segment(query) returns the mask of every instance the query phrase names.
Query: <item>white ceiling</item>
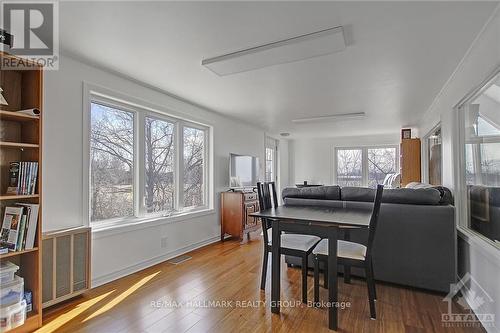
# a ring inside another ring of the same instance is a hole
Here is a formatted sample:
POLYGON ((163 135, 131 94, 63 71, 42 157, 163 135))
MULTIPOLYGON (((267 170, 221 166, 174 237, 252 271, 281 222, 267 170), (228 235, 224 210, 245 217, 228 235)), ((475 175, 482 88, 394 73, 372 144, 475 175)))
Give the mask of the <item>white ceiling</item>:
POLYGON ((395 133, 402 127, 416 124, 453 71, 498 3, 491 2, 198 2, 60 2, 60 32, 62 49, 83 59, 109 68, 218 112, 258 125, 273 133, 291 132, 293 136, 344 136, 395 133), (340 53, 223 77, 218 76, 200 64, 203 59, 340 25, 344 26, 348 47, 340 53), (292 124, 291 119, 347 113, 364 112, 368 115, 364 119, 308 124, 292 124))

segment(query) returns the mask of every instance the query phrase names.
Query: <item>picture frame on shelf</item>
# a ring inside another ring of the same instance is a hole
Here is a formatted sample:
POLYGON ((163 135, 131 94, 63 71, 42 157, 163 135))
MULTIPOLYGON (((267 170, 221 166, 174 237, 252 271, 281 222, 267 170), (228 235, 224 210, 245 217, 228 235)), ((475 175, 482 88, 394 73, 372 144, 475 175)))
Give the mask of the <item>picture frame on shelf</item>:
POLYGON ((411 139, 411 129, 409 128, 405 128, 407 129, 402 129, 401 132, 401 139, 411 139))

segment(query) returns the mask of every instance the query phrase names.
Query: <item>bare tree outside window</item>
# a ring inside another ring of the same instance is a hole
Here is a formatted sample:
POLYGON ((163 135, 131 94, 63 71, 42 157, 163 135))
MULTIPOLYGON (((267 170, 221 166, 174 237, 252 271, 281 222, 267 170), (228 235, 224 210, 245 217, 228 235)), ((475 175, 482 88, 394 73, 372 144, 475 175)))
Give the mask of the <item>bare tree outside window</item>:
POLYGON ((378 148, 368 149, 368 187, 375 188, 378 184, 382 184, 387 174, 394 173, 396 172, 396 148, 378 148))
POLYGON ((147 213, 166 211, 167 212, 174 210, 174 202, 175 195, 174 180, 175 160, 174 137, 175 125, 173 123, 158 119, 149 117, 145 117, 145 202, 147 213))
POLYGON ((89 219, 91 223, 109 225, 134 222, 134 218, 144 218, 151 215, 168 215, 192 210, 196 207, 207 206, 207 178, 209 173, 206 157, 209 128, 180 119, 123 102, 107 102, 112 100, 101 96, 90 99, 89 166, 89 219), (136 189, 135 184, 140 184, 140 188, 136 189))
POLYGON ((362 149, 337 149, 337 181, 338 185, 343 186, 363 186, 362 163, 362 149))
POLYGON ((134 215, 133 200, 133 179, 134 113, 113 108, 96 103, 91 103, 90 163, 91 173, 91 184, 90 188, 91 202, 91 222, 120 217, 126 217, 134 215))
POLYGON ((183 127, 183 137, 184 177, 184 207, 200 206, 205 204, 204 193, 204 171, 205 139, 205 131, 200 129, 188 127, 183 127))

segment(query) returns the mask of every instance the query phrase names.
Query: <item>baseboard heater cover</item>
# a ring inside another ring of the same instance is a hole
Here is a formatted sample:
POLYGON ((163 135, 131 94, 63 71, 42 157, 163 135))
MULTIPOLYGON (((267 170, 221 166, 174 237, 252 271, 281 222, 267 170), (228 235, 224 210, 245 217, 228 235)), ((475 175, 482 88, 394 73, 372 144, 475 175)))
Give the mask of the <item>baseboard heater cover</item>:
POLYGON ((90 273, 91 233, 90 228, 86 227, 73 228, 48 232, 43 233, 42 258, 42 307, 44 308, 79 295, 90 288, 90 273))

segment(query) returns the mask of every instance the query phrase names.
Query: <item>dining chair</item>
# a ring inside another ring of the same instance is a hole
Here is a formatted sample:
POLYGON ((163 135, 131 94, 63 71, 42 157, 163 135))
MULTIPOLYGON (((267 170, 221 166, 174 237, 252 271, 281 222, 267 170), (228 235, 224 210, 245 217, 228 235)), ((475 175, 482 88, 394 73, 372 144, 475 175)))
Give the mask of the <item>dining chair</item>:
MULTIPOLYGON (((307 304, 307 274, 308 256, 311 254, 314 247, 321 239, 320 237, 309 235, 287 233, 281 235, 281 239, 280 254, 298 257, 302 259, 302 302, 307 304)), ((278 208, 278 199, 276 193, 275 182, 258 182, 257 186, 260 208, 261 210, 274 208, 278 208)), ((272 228, 270 219, 262 219, 262 233, 264 240, 263 264, 262 268, 261 285, 261 289, 265 290, 267 272, 268 260, 269 255, 272 250, 272 228)))
MULTIPOLYGON (((370 318, 376 320, 376 311, 375 307, 376 295, 376 290, 373 269, 372 255, 374 239, 378 221, 384 186, 379 184, 377 187, 372 214, 370 219, 367 246, 357 243, 344 240, 338 240, 337 254, 338 258, 338 264, 344 266, 344 279, 347 284, 350 279, 350 270, 351 266, 356 267, 360 267, 365 269, 366 278, 368 289, 368 294, 370 309, 370 318)), ((314 260, 314 301, 319 303, 319 262, 327 261, 328 257, 328 240, 323 238, 313 250, 314 260)))

